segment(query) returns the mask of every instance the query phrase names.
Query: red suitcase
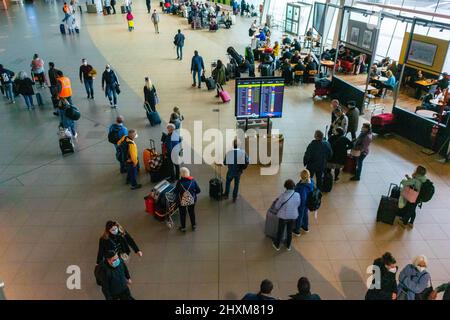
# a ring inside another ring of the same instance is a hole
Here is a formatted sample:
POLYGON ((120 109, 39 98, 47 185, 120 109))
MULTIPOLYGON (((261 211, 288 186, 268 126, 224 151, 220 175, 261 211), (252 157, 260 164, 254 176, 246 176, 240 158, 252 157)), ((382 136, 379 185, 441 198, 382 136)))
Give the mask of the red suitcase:
POLYGON ((372 126, 383 126, 392 125, 394 121, 394 115, 391 113, 384 113, 377 115, 373 115, 371 118, 371 122, 372 126))
POLYGON ((222 100, 223 103, 226 103, 230 101, 231 99, 231 98, 228 92, 224 90, 223 90, 219 92, 219 95, 222 100))
POLYGON ((329 88, 316 88, 314 91, 313 98, 317 96, 321 97, 323 96, 327 96, 331 93, 331 89, 329 88))
POLYGON ((150 194, 143 199, 145 200, 146 212, 151 215, 153 215, 155 211, 154 208, 154 200, 152 196, 150 194))
POLYGON ((348 173, 355 174, 356 172, 356 158, 355 158, 348 154, 346 158, 344 166, 343 171, 348 173))

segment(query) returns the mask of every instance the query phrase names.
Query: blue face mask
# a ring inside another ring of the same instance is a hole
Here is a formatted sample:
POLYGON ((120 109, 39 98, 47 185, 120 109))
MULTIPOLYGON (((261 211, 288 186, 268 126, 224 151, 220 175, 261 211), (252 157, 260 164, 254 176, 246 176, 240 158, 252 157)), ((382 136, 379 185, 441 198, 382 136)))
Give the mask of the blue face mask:
POLYGON ((111 266, 115 268, 118 267, 120 264, 120 259, 119 258, 115 260, 114 260, 111 265, 113 265, 111 266))

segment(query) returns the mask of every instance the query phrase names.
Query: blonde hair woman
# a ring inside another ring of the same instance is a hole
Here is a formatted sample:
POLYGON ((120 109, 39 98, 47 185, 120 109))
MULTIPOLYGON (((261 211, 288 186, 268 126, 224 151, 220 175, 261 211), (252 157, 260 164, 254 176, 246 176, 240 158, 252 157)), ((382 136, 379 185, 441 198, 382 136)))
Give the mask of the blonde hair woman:
MULTIPOLYGON (((301 202, 300 206, 298 208, 298 217, 296 221, 295 227, 293 231, 294 235, 299 236, 301 235, 301 229, 305 232, 309 232, 309 218, 308 216, 309 212, 307 202, 308 204, 308 198, 314 189, 314 183, 311 179, 309 170, 305 169, 300 172, 300 180, 297 184, 294 191, 300 194, 301 202)), ((314 207, 315 214, 315 218, 317 221, 317 207, 314 207)))
POLYGON ((427 269, 428 265, 428 261, 427 257, 423 255, 419 255, 413 259, 412 263, 407 265, 400 273, 399 277, 398 294, 397 300, 428 300, 430 295, 433 290, 431 281, 431 277, 427 269))
POLYGON ((152 112, 156 111, 156 106, 158 102, 158 98, 156 90, 150 78, 146 76, 145 81, 145 83, 143 91, 144 91, 144 95, 145 103, 147 103, 150 107, 152 112))
POLYGON ((180 216, 180 226, 179 230, 186 233, 186 215, 189 214, 192 229, 194 232, 196 228, 195 209, 195 205, 197 201, 197 196, 201 191, 198 184, 190 174, 189 168, 184 167, 180 167, 180 173, 181 179, 177 183, 176 188, 176 192, 178 196, 180 216))

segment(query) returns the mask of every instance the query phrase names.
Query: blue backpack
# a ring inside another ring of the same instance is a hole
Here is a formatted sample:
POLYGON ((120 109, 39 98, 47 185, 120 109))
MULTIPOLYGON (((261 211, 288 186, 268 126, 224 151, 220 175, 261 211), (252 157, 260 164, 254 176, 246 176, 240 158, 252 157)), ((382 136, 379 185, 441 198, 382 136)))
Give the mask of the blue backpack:
POLYGON ((126 163, 129 157, 128 152, 129 145, 130 143, 128 139, 126 137, 118 146, 116 156, 117 160, 122 163, 126 163))

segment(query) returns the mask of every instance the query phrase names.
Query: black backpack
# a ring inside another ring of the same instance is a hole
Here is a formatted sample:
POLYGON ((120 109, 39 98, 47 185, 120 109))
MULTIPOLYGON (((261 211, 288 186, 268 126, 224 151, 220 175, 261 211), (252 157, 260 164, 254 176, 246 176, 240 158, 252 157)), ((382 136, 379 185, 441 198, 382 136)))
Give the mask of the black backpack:
POLYGON ((435 190, 434 184, 428 179, 421 185, 421 186, 417 201, 417 203, 422 203, 427 202, 431 200, 434 194, 435 190))
POLYGON ((319 209, 321 205, 322 194, 320 190, 317 188, 313 188, 315 189, 311 192, 309 194, 307 198, 307 207, 309 211, 315 211, 319 209))
POLYGON ((129 157, 128 156, 128 148, 130 143, 126 137, 120 144, 118 148, 117 149, 117 160, 122 163, 126 163, 129 157))
POLYGON ((95 266, 94 270, 94 274, 96 282, 96 283, 98 286, 102 286, 103 285, 103 281, 105 273, 105 270, 101 263, 95 266))
POLYGON ((110 131, 108 134, 108 141, 113 144, 116 145, 117 143, 120 139, 119 133, 121 128, 120 126, 114 126, 110 131))
POLYGON ((74 106, 69 106, 65 111, 65 116, 70 119, 74 121, 76 121, 80 119, 80 113, 79 109, 74 106))

